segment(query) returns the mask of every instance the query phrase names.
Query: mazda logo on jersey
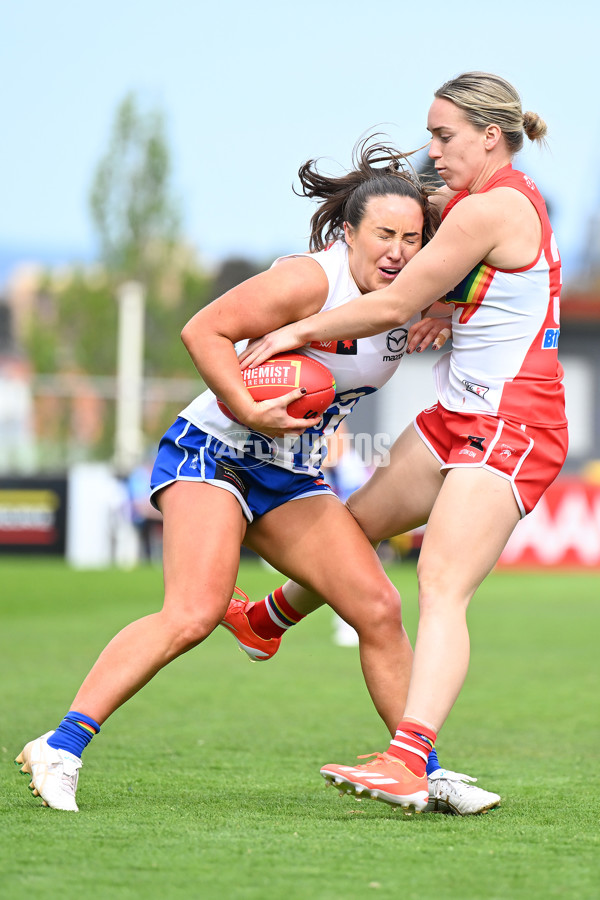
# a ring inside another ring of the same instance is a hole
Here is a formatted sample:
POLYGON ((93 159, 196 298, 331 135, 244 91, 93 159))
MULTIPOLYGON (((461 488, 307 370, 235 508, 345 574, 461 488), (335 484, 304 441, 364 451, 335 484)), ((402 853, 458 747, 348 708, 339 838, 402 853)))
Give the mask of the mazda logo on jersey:
POLYGON ((405 328, 396 328, 388 333, 386 339, 386 345, 388 350, 392 353, 396 354, 403 353, 407 344, 408 330, 405 328))

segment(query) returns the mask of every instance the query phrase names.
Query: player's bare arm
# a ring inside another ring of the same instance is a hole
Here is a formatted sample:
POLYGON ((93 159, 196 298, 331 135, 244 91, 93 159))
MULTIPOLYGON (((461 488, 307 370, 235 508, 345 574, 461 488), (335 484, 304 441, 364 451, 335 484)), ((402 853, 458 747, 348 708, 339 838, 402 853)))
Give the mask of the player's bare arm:
POLYGON ((293 321, 299 317, 313 314, 321 308, 327 298, 328 284, 325 274, 320 266, 308 257, 288 260, 234 288, 201 310, 187 323, 182 332, 182 339, 197 369, 210 389, 225 402, 237 418, 269 434, 296 433, 313 424, 312 420, 303 423, 303 427, 299 429, 299 422, 286 414, 286 406, 300 395, 297 390, 287 397, 256 404, 244 387, 234 346, 237 341, 262 335, 272 329, 293 321))
POLYGON ((389 287, 364 295, 341 307, 299 321, 263 337, 239 357, 245 366, 256 366, 274 353, 299 347, 312 340, 326 340, 365 337, 380 333, 408 320, 454 288, 472 269, 494 249, 500 231, 491 213, 491 205, 479 202, 484 196, 467 197, 450 213, 430 242, 407 264, 389 287))

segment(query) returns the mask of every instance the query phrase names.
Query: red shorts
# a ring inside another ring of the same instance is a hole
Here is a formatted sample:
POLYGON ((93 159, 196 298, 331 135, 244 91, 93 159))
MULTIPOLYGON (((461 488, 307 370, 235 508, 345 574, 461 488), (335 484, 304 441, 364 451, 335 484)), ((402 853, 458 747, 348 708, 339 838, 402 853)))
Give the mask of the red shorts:
POLYGON ((566 427, 555 429, 522 424, 492 416, 450 412, 439 403, 420 413, 413 422, 417 432, 441 464, 441 470, 472 466, 485 468, 510 481, 522 517, 532 510, 548 487, 558 475, 565 461, 568 443, 568 432, 566 427))

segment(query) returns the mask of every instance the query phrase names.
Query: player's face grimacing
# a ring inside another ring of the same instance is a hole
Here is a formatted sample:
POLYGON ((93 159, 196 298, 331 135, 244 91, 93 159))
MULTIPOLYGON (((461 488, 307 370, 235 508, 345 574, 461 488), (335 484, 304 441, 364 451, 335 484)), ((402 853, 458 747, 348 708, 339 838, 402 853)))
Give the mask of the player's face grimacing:
POLYGON ((345 237, 349 250, 350 272, 362 294, 383 288, 390 284, 405 265, 421 248, 424 223, 423 213, 418 203, 412 198, 395 195, 373 197, 368 201, 363 218, 356 228, 344 222, 345 237))

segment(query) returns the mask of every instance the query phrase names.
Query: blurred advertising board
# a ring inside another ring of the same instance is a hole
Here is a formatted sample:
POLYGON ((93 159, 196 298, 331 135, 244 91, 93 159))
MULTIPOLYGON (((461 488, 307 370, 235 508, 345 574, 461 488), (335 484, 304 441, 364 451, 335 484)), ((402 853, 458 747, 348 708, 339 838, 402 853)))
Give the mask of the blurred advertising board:
POLYGON ((500 569, 513 566, 524 568, 547 567, 570 568, 600 568, 600 484, 573 477, 561 477, 552 484, 533 511, 519 522, 498 562, 500 569))
POLYGON ((27 554, 64 555, 66 543, 67 477, 0 477, 0 554, 27 554))

